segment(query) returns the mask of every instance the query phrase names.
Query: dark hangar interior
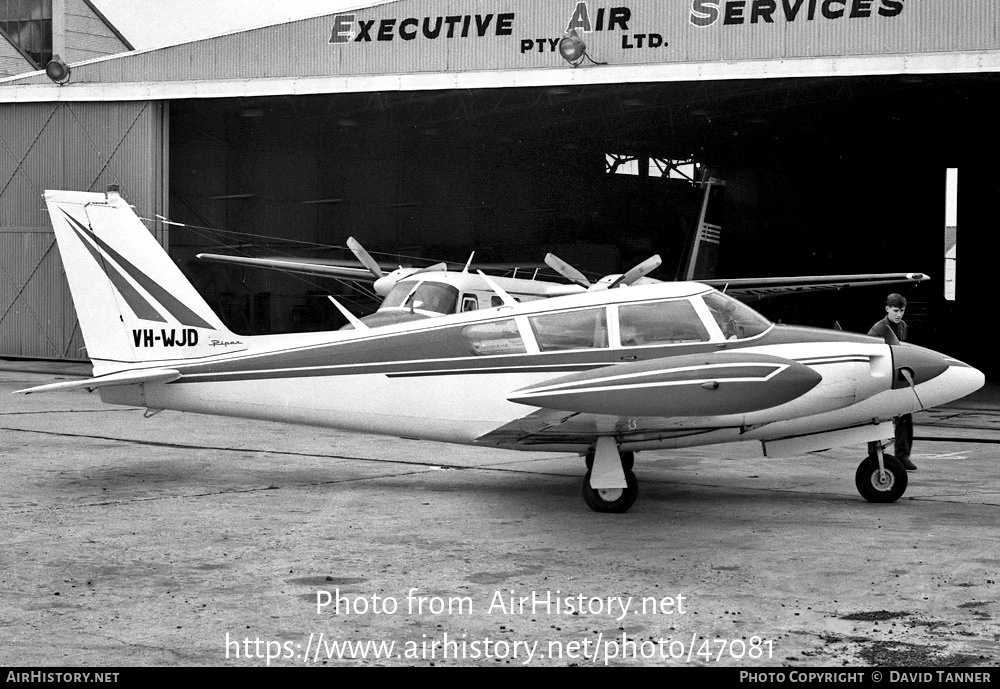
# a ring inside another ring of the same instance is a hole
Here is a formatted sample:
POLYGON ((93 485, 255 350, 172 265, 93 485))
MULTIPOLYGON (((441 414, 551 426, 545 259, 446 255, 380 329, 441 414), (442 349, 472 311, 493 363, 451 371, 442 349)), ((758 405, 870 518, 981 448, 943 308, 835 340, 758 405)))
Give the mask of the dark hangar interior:
MULTIPOLYGON (((999 150, 991 106, 996 81, 991 74, 910 75, 628 84, 185 100, 169 103, 169 211, 172 220, 188 226, 171 228, 171 252, 234 330, 249 333, 337 328, 341 318, 323 296, 335 293, 363 314, 376 306, 361 290, 331 280, 202 263, 193 254, 208 250, 315 258, 351 258, 342 246, 349 235, 386 263, 465 262, 474 250, 476 263, 538 264, 551 251, 591 275, 619 272, 657 252, 665 262, 651 277, 673 279, 698 218, 702 191, 687 178, 709 175, 725 181, 725 192, 709 210, 723 227, 717 277, 791 276, 865 272, 924 272, 932 280, 905 288, 913 342, 944 347, 994 375, 985 338, 954 335, 981 320, 978 301, 997 249, 995 221, 1000 184, 989 152, 999 150), (945 177, 947 168, 959 169, 958 226, 963 243, 954 301, 944 298, 945 177), (685 174, 663 174, 672 165, 685 174)), ((886 289, 876 287, 766 300, 752 304, 772 319, 865 332, 881 315, 886 289)))

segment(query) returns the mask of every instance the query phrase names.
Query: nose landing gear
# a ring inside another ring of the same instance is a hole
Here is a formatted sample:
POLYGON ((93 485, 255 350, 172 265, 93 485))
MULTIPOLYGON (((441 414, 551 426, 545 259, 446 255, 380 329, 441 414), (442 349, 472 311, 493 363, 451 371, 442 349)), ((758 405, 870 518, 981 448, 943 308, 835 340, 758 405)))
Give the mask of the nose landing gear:
POLYGON ((907 472, 902 463, 891 455, 883 454, 881 445, 877 443, 876 455, 869 455, 859 466, 856 472, 856 486, 859 492, 867 501, 877 503, 889 503, 894 502, 902 496, 907 488, 908 478, 907 472))

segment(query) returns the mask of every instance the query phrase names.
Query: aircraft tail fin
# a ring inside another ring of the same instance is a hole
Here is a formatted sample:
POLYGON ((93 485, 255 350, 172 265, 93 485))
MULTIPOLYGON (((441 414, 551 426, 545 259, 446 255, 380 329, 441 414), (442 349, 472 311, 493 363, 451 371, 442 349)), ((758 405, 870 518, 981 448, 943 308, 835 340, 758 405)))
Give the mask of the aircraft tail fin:
POLYGON ((693 231, 690 243, 678 272, 678 279, 685 280, 711 279, 715 277, 718 261, 719 246, 721 242, 722 225, 718 218, 721 205, 721 197, 726 182, 714 177, 709 177, 702 182, 703 194, 697 224, 693 231))
POLYGON ((229 331, 174 263, 118 192, 112 188, 107 193, 46 191, 44 195, 89 357, 94 362, 94 376, 134 368, 136 364, 193 359, 246 348, 240 338, 229 331))

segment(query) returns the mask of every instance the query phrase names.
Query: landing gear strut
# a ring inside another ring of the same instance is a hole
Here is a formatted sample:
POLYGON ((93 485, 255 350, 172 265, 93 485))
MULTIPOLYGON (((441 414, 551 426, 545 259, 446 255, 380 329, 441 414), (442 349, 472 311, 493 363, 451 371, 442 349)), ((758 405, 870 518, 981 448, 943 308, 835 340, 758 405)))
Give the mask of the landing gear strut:
POLYGON ((638 493, 637 480, 632 470, 634 463, 634 453, 630 452, 619 453, 617 445, 611 437, 601 437, 594 449, 588 452, 585 458, 587 469, 582 488, 584 500, 591 509, 598 512, 621 513, 626 512, 636 500, 638 493))
POLYGON ((907 472, 900 461, 891 455, 883 454, 880 443, 874 455, 869 455, 859 466, 856 473, 856 486, 860 494, 869 502, 882 503, 889 503, 894 502, 900 498, 906 490, 908 482, 907 472))

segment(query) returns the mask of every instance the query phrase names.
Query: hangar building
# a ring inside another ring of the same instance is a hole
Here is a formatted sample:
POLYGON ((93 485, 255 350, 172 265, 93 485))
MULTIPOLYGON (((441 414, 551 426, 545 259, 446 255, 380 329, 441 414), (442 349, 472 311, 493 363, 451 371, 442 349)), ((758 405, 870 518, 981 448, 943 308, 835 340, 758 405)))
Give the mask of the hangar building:
MULTIPOLYGON (((992 104, 1000 79, 1000 6, 993 0, 551 0, 401 0, 157 49, 133 51, 87 0, 33 0, 51 9, 52 49, 69 63, 68 79, 58 84, 38 70, 0 81, 0 355, 78 360, 85 355, 40 194, 48 187, 98 191, 115 183, 231 328, 243 333, 336 327, 338 316, 322 295, 358 296, 344 285, 198 262, 193 255, 208 248, 279 253, 333 258, 350 235, 374 252, 463 262, 472 248, 481 262, 537 263, 548 250, 594 273, 619 271, 658 251, 666 261, 655 277, 672 278, 698 215, 701 179, 708 175, 725 181, 724 198, 712 207, 723 227, 717 263, 719 277, 902 271, 925 271, 933 280, 907 291, 913 340, 960 356, 996 376, 981 305, 997 252, 998 136, 992 104), (945 251, 963 240, 953 293, 945 296, 945 251), (575 65, 559 54, 559 40, 574 30, 587 48, 575 65), (959 171, 957 212, 946 201, 948 169, 959 171), (88 54, 78 27, 85 23, 105 42, 88 54)), ((883 292, 850 291, 833 295, 783 298, 757 307, 772 317, 864 331, 880 317, 883 292)), ((7 24, 0 22, 0 70, 26 54, 7 24)))

